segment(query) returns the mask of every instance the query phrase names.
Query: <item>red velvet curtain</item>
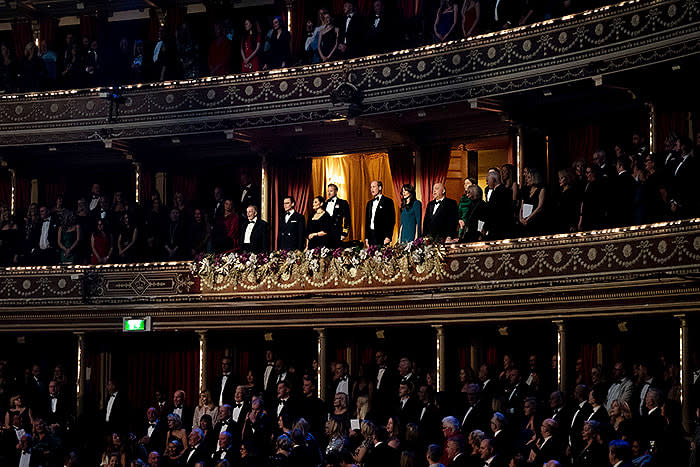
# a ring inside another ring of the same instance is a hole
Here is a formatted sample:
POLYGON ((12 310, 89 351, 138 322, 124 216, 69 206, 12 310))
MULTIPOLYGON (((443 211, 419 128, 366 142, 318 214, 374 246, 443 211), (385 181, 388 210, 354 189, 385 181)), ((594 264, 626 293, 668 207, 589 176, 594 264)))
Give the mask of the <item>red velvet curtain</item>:
POLYGON ((173 38, 178 27, 183 24, 187 13, 187 7, 180 7, 172 6, 167 8, 166 13, 166 32, 168 37, 173 38))
MULTIPOLYGON (((241 382, 245 381, 245 378, 250 367, 250 351, 239 351, 237 357, 237 364, 238 374, 241 382)), ((257 374, 255 378, 259 378, 257 374)))
POLYGON ((432 188, 435 183, 445 183, 450 160, 450 147, 448 143, 424 147, 421 156, 421 169, 422 178, 421 185, 422 207, 422 218, 428 203, 432 198, 432 188))
POLYGON ((12 36, 15 48, 15 53, 18 60, 23 60, 24 56, 24 49, 27 43, 33 42, 33 37, 30 22, 16 22, 12 24, 12 36))
POLYGON ((487 350, 486 357, 486 361, 487 365, 496 365, 497 363, 497 349, 494 347, 489 347, 487 350))
POLYGON ((659 151, 663 150, 664 139, 673 131, 677 136, 684 137, 688 136, 688 131, 687 112, 667 111, 656 111, 656 145, 659 151))
POLYGON ((405 184, 410 184, 415 186, 415 166, 413 156, 413 152, 410 148, 404 147, 399 147, 397 148, 391 148, 388 153, 392 179, 394 186, 394 193, 396 198, 400 197, 402 186, 405 184))
POLYGON ((26 216, 28 207, 30 203, 31 195, 31 182, 29 179, 17 177, 16 182, 16 209, 15 213, 17 219, 22 219, 26 216))
POLYGON ((197 178, 193 175, 174 175, 172 178, 172 197, 177 192, 183 193, 186 203, 190 203, 195 200, 197 189, 197 178))
POLYGON ((586 161, 590 161, 594 152, 599 149, 600 139, 600 125, 597 123, 590 123, 583 126, 571 128, 567 131, 568 145, 567 143, 568 153, 567 153, 569 166, 574 160, 581 159, 586 161))
POLYGON ((59 22, 57 18, 47 17, 42 17, 40 20, 40 41, 46 41, 50 50, 56 43, 56 36, 58 29, 58 24, 59 22))
POLYGON ((167 387, 169 394, 180 389, 184 390, 186 394, 186 405, 192 405, 198 398, 198 377, 199 371, 198 350, 193 344, 190 349, 148 350, 141 351, 134 349, 127 350, 127 375, 129 400, 135 408, 144 409, 138 404, 147 404, 151 399, 155 388, 161 386, 167 387))
POLYGON ((458 367, 459 369, 464 368, 465 368, 470 364, 468 355, 468 351, 467 347, 460 347, 457 349, 457 353, 458 367))
POLYGON ((157 8, 149 8, 149 16, 150 20, 149 25, 149 35, 148 37, 149 41, 155 43, 158 38, 158 33, 160 26, 160 21, 158 15, 157 8))
POLYGON ((55 205, 55 201, 58 195, 64 195, 67 189, 67 185, 65 177, 59 177, 58 181, 46 183, 43 186, 43 196, 42 200, 47 206, 52 207, 55 205))
POLYGON ((580 357, 583 361, 583 368, 585 384, 590 384, 591 378, 591 370, 596 361, 597 357, 596 346, 593 344, 581 344, 580 353, 580 357))
POLYGON ((293 55, 298 56, 303 53, 304 44, 306 36, 305 33, 305 23, 306 21, 304 0, 297 0, 293 2, 292 13, 292 24, 289 24, 289 18, 285 18, 289 26, 289 30, 291 34, 292 38, 291 50, 293 55))
POLYGON ((11 184, 9 172, 0 179, 0 204, 3 204, 9 208, 11 200, 11 184))
POLYGON ((91 40, 97 39, 97 17, 90 15, 82 15, 80 18, 80 31, 81 37, 87 37, 91 40))
POLYGON ((296 202, 295 210, 301 214, 306 215, 310 201, 312 186, 312 174, 311 169, 312 163, 311 159, 302 159, 304 160, 281 161, 270 164, 270 197, 271 207, 270 211, 271 215, 270 221, 272 227, 271 231, 273 236, 272 243, 276 248, 276 243, 279 218, 283 211, 282 204, 284 197, 288 195, 293 196, 296 202))

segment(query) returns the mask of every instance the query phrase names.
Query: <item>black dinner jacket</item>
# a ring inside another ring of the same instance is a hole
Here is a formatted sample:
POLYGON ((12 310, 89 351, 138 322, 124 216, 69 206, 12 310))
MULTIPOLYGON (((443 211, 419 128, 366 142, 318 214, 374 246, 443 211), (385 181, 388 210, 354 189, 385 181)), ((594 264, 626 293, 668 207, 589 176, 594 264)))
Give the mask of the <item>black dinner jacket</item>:
POLYGON ((345 200, 336 197, 335 205, 331 219, 331 237, 329 241, 330 242, 329 246, 337 246, 340 242, 341 236, 348 236, 351 229, 351 217, 349 203, 345 200))
POLYGON ((346 15, 341 16, 339 20, 339 30, 338 44, 345 44, 346 50, 344 57, 349 58, 362 55, 364 46, 363 41, 365 36, 364 19, 356 10, 348 24, 346 15))
POLYGON ((457 235, 457 225, 458 209, 456 201, 445 197, 440 202, 434 214, 433 213, 436 202, 435 200, 430 201, 427 206, 424 218, 423 227, 423 236, 431 236, 444 239, 448 237, 455 238, 457 235))
POLYGON ((285 222, 286 215, 285 211, 280 215, 278 227, 277 246, 277 250, 303 250, 305 246, 305 220, 303 215, 295 211, 290 217, 288 222, 285 222))
POLYGON ((506 239, 510 231, 513 216, 512 203, 512 193, 503 184, 499 184, 493 191, 487 204, 488 210, 487 235, 487 239, 492 240, 506 239))
MULTIPOLYGON (((149 438, 149 442, 144 445, 148 453, 154 450, 159 451, 165 444, 168 429, 166 422, 159 418, 157 421, 151 437, 149 438)), ((145 422, 142 427, 140 434, 140 439, 148 435, 148 430, 149 426, 148 422, 145 422)))
POLYGON ((126 430, 128 421, 129 405, 124 391, 120 389, 117 393, 110 415, 110 421, 106 423, 106 412, 110 396, 107 396, 104 403, 104 407, 101 413, 101 421, 105 424, 106 432, 118 432, 120 433, 126 430))
MULTIPOLYGON (((49 220, 50 224, 47 240, 48 240, 50 250, 51 249, 58 249, 58 229, 59 227, 56 220, 56 216, 52 215, 49 220)), ((39 252, 39 244, 41 237, 42 226, 44 221, 40 220, 36 227, 32 230, 32 241, 31 246, 39 252)), ((44 389, 37 389, 37 391, 41 391, 44 389)), ((33 380, 31 384, 34 384, 33 380)))
POLYGON ((389 16, 384 12, 379 15, 373 13, 366 19, 367 23, 367 29, 365 42, 369 53, 382 53, 388 51, 392 45, 393 29, 389 16), (375 22, 377 23, 375 28, 375 22))
POLYGON ((246 210, 248 206, 253 205, 259 208, 260 207, 261 197, 259 187, 253 184, 251 184, 247 189, 244 197, 243 192, 247 187, 241 187, 236 202, 240 203, 240 208, 239 212, 245 214, 246 210))
POLYGON ((194 467, 197 462, 203 462, 207 463, 210 459, 210 455, 203 439, 196 448, 190 447, 184 451, 181 458, 184 462, 183 465, 190 467, 194 467))
POLYGON ((257 254, 269 251, 269 244, 270 240, 269 229, 269 224, 265 221, 259 218, 258 218, 251 233, 251 243, 248 244, 244 243, 245 233, 248 224, 245 221, 241 226, 241 242, 240 240, 241 250, 257 254))
POLYGON ((610 180, 611 191, 609 200, 610 224, 615 227, 620 226, 628 226, 634 224, 634 206, 637 184, 634 178, 628 170, 624 172, 616 175, 614 179, 610 180))
MULTIPOLYGON (((223 389, 223 395, 222 399, 224 404, 234 404, 234 398, 236 386, 237 386, 233 373, 229 373, 226 383, 223 389)), ((216 382, 212 396, 217 406, 219 404, 219 400, 221 393, 222 387, 223 375, 219 375, 216 382)))
MULTIPOLYGON (((375 227, 374 231, 378 242, 383 243, 384 238, 392 238, 395 225, 395 213, 393 200, 383 195, 382 194, 375 215, 375 227)), ((369 235, 371 222, 373 198, 369 200, 366 206, 365 221, 365 238, 370 239, 369 235)))
POLYGON ((231 464, 236 465, 240 455, 239 451, 233 448, 233 445, 227 449, 223 450, 224 454, 222 458, 220 450, 217 445, 217 450, 213 451, 210 457, 211 459, 211 465, 216 466, 220 461, 226 460, 230 462, 231 464))
POLYGON ((57 398, 56 413, 51 413, 51 397, 47 395, 42 400, 42 409, 41 413, 43 413, 45 420, 49 425, 54 424, 58 424, 64 427, 68 419, 71 412, 70 402, 70 398, 62 393, 58 393, 57 398))
POLYGON ((398 465, 399 457, 398 451, 390 447, 386 442, 383 442, 373 447, 367 452, 365 459, 365 467, 382 467, 398 465))

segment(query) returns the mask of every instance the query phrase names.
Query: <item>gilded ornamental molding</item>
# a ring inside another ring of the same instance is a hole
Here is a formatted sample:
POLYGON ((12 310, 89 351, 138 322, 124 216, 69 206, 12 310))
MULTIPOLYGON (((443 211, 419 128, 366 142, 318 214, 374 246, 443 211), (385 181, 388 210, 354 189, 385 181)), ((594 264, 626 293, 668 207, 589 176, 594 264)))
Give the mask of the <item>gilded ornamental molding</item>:
POLYGON ((321 120, 337 116, 329 95, 341 84, 349 80, 362 94, 365 115, 509 93, 588 78, 700 53, 700 8, 696 0, 641 1, 636 0, 530 25, 444 44, 339 62, 225 77, 128 86, 119 90, 125 99, 119 110, 119 121, 108 122, 109 102, 99 96, 100 90, 61 91, 38 94, 0 96, 0 145, 43 144, 51 142, 82 142, 108 138, 134 138, 182 133, 199 133, 321 120))
POLYGON ((218 281, 219 287, 204 284, 196 262, 180 262, 92 266, 5 268, 0 273, 0 312, 6 329, 59 329, 65 326, 84 329, 118 329, 119 318, 126 315, 153 316, 155 329, 195 329, 216 327, 363 323, 440 322, 509 319, 687 312, 700 311, 700 218, 645 226, 453 246, 431 246, 433 254, 418 259, 399 254, 394 258, 367 256, 355 264, 352 255, 345 260, 332 254, 318 260, 310 271, 306 262, 294 284, 281 267, 270 267, 270 262, 255 260, 240 270, 239 283, 218 281), (353 278, 348 267, 354 264, 357 270, 353 278))

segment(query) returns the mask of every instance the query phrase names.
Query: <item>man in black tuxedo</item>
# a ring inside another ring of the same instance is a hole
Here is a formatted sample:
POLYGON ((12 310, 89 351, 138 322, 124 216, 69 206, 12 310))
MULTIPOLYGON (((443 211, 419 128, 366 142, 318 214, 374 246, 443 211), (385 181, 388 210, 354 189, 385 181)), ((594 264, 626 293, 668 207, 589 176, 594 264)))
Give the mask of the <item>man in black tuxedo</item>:
POLYGON ((336 363, 335 368, 335 379, 334 377, 335 384, 334 393, 343 393, 347 395, 350 395, 352 388, 352 381, 349 375, 349 366, 347 362, 344 361, 336 363))
POLYGON ((284 211, 280 217, 278 225, 277 250, 304 250, 305 246, 305 219, 301 214, 295 211, 295 200, 293 196, 289 195, 283 199, 283 205, 284 211))
POLYGON ((186 394, 184 390, 176 390, 173 395, 173 404, 172 413, 178 415, 182 421, 183 427, 187 428, 192 426, 193 416, 193 408, 184 405, 185 403, 186 394))
POLYGON ((317 440, 322 435, 327 414, 325 403, 317 395, 317 387, 312 375, 305 375, 303 379, 302 389, 303 397, 300 402, 300 412, 309 423, 311 432, 317 440))
POLYGON ((387 364, 388 359, 386 354, 383 350, 379 350, 375 353, 376 373, 374 380, 372 400, 373 398, 373 411, 375 416, 380 420, 388 419, 392 405, 392 401, 398 389, 398 374, 396 370, 387 364))
POLYGON ((240 455, 238 450, 234 448, 232 440, 232 434, 227 431, 223 431, 218 436, 217 447, 216 451, 211 454, 211 465, 215 465, 224 460, 230 461, 228 463, 235 464, 238 460, 240 455))
POLYGON ((502 185, 500 173, 493 171, 487 175, 487 182, 489 189, 487 196, 488 221, 485 226, 487 240, 498 240, 508 238, 511 230, 513 216, 512 203, 512 192, 502 185))
POLYGON ((618 157, 616 162, 617 172, 614 178, 610 179, 609 218, 611 226, 615 227, 632 225, 635 221, 635 213, 634 204, 637 187, 637 183, 631 173, 631 166, 629 158, 623 155, 618 157))
POLYGON ((120 390, 116 380, 110 379, 107 383, 106 388, 107 398, 105 402, 102 420, 104 423, 104 434, 115 433, 123 433, 127 427, 127 418, 129 411, 128 407, 129 405, 125 394, 120 390))
POLYGON ((147 408, 146 417, 146 421, 142 430, 142 435, 138 443, 143 446, 146 452, 159 451, 162 449, 165 444, 166 435, 168 430, 165 421, 160 419, 158 415, 158 410, 154 407, 147 408))
POLYGON ((559 391, 555 391, 550 394, 549 401, 550 412, 549 413, 549 418, 557 422, 559 429, 561 435, 568 435, 568 431, 570 427, 570 419, 571 415, 565 406, 563 394, 559 391))
POLYGON ((343 58, 351 58, 359 56, 364 53, 364 46, 363 41, 365 34, 363 19, 356 10, 354 3, 350 0, 345 0, 343 6, 343 16, 340 20, 339 27, 340 30, 338 38, 338 49, 343 58))
POLYGON ((216 397, 216 405, 220 406, 224 404, 230 404, 233 402, 236 385, 232 373, 232 367, 231 358, 227 356, 224 356, 221 361, 221 368, 222 374, 217 380, 215 387, 214 397, 216 397))
POLYGON ((449 438, 446 445, 446 452, 449 462, 446 466, 451 467, 466 467, 470 464, 468 460, 468 456, 465 452, 466 448, 466 439, 462 435, 449 438))
POLYGON ((365 43, 367 44, 367 53, 374 54, 383 53, 393 49, 393 36, 394 38, 393 25, 389 16, 385 14, 383 0, 374 0, 373 5, 373 10, 372 15, 368 18, 367 27, 367 31, 365 43))
POLYGON ((262 386, 264 392, 266 396, 273 394, 276 389, 276 381, 275 363, 274 356, 272 350, 268 349, 265 352, 265 357, 266 365, 263 371, 263 375, 262 386))
POLYGON ((398 465, 399 459, 399 452, 391 447, 387 444, 388 438, 388 434, 386 428, 382 426, 377 426, 373 437, 374 445, 366 454, 365 467, 382 467, 398 465))
MULTIPOLYGON (((218 437, 220 433, 226 431, 230 433, 236 433, 236 422, 232 418, 232 412, 233 410, 231 404, 225 404, 219 407, 219 414, 218 420, 214 427, 213 435, 218 437)), ((243 417, 238 417, 241 422, 243 421, 243 417)), ((240 433, 240 430, 237 431, 240 433)))
MULTIPOLYGON (((461 432, 467 437, 473 430, 482 428, 486 425, 487 417, 481 399, 481 390, 478 384, 473 383, 466 386, 466 394, 467 400, 462 412, 463 414, 461 420, 461 432)), ((488 401, 490 405, 490 399, 488 401)))
POLYGON ((430 236, 445 242, 450 243, 457 237, 458 215, 458 207, 456 201, 446 197, 446 191, 443 183, 435 183, 432 192, 433 199, 428 203, 425 214, 423 224, 423 236, 430 236))
POLYGON ((558 435, 558 426, 557 422, 551 419, 545 419, 540 426, 540 435, 535 444, 528 445, 531 449, 529 457, 531 463, 535 465, 542 465, 551 460, 560 460, 562 453, 559 436, 558 435))
POLYGON ((251 176, 246 172, 242 172, 240 178, 240 186, 239 199, 235 200, 239 203, 239 212, 251 205, 259 209, 261 198, 259 187, 254 184, 251 176))
POLYGON ((695 189, 699 171, 698 166, 698 158, 700 158, 700 154, 693 154, 693 148, 691 140, 685 136, 677 140, 676 147, 678 155, 678 162, 674 168, 669 173, 670 208, 675 218, 691 217, 697 215, 698 211, 698 199, 695 189))
POLYGON ((392 240, 395 223, 395 213, 393 200, 382 195, 383 185, 381 181, 371 181, 370 188, 371 198, 366 205, 365 222, 365 246, 369 247, 370 245, 381 246, 389 244, 392 240))
POLYGON ((504 391, 505 405, 510 415, 519 415, 523 404, 523 400, 527 397, 528 391, 527 387, 523 382, 518 368, 514 367, 507 372, 508 384, 504 391))
POLYGON ((44 413, 45 420, 49 426, 57 425, 65 429, 71 410, 69 406, 70 402, 68 397, 60 391, 60 385, 55 381, 50 381, 48 385, 48 400, 44 400, 44 410, 41 412, 44 413))
POLYGON ((479 452, 483 463, 481 464, 485 467, 504 467, 507 465, 504 457, 498 452, 493 439, 487 438, 481 441, 479 452))
POLYGON ((217 185, 213 190, 214 199, 211 207, 209 211, 210 219, 210 223, 214 224, 216 218, 220 217, 223 218, 224 214, 224 201, 225 201, 223 189, 217 185))
POLYGON ((263 220, 258 218, 258 208, 254 205, 249 205, 246 210, 247 223, 244 223, 241 229, 241 250, 257 254, 269 251, 269 244, 270 240, 269 229, 269 224, 263 220))
POLYGON ((593 160, 599 169, 600 176, 602 181, 608 181, 614 178, 617 174, 616 168, 613 164, 609 162, 608 157, 606 151, 601 149, 596 151, 593 155, 593 160))
POLYGON ((590 415, 592 409, 588 401, 589 389, 585 384, 580 384, 575 387, 574 393, 574 397, 577 405, 574 408, 574 413, 571 419, 569 427, 569 445, 572 449, 573 452, 579 452, 583 443, 582 435, 583 425, 590 415))
POLYGON ((398 392, 399 398, 397 412, 402 434, 405 430, 405 428, 408 423, 418 423, 422 405, 413 395, 415 389, 412 383, 408 382, 400 382, 398 392))
POLYGON ((188 467, 194 467, 197 462, 203 462, 208 463, 210 455, 204 441, 205 436, 202 430, 198 428, 194 428, 188 436, 188 449, 184 451, 181 458, 184 460, 184 465, 188 467))
POLYGON ((424 439, 427 443, 439 443, 441 440, 441 420, 439 410, 435 404, 435 396, 433 390, 425 384, 420 386, 417 394, 421 405, 418 420, 420 431, 423 435, 424 439))
POLYGON ((608 413, 604 406, 606 395, 605 389, 595 385, 589 393, 589 397, 588 402, 591 407, 591 411, 586 421, 595 421, 599 423, 603 426, 606 426, 610 420, 608 413))
POLYGON ((242 443, 248 443, 253 451, 260 452, 268 447, 270 441, 272 431, 276 424, 270 415, 266 414, 263 406, 264 402, 262 399, 254 399, 251 404, 251 410, 245 419, 242 432, 243 436, 242 443))
POLYGON ((57 221, 46 206, 40 206, 39 213, 40 220, 38 226, 32 231, 31 248, 31 252, 32 262, 37 265, 51 265, 56 263, 58 258, 57 239, 58 225, 57 221))
POLYGON ((624 440, 614 440, 609 443, 608 450, 608 460, 612 466, 621 467, 633 467, 636 465, 631 461, 633 458, 633 452, 630 444, 624 440))
POLYGON ((275 415, 275 420, 282 416, 288 417, 289 420, 294 420, 298 413, 298 402, 291 397, 291 388, 287 380, 281 380, 277 386, 277 399, 274 406, 273 412, 275 415))
POLYGON ((351 217, 349 205, 347 201, 338 197, 338 186, 330 183, 327 187, 327 192, 328 198, 326 202, 326 211, 331 217, 331 230, 329 240, 329 247, 334 248, 338 247, 348 239, 351 227, 351 217))
POLYGON ((413 364, 411 360, 405 357, 400 359, 398 366, 399 380, 400 383, 410 383, 414 388, 417 387, 420 381, 418 376, 413 373, 413 364))

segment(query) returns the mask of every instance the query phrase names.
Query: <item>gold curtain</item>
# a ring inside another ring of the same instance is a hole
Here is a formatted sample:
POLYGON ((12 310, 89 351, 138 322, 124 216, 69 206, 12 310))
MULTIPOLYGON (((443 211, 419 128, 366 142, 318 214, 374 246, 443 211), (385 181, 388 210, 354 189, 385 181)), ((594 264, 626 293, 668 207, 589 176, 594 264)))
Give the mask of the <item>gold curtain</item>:
POLYGON ((399 222, 399 200, 394 194, 393 182, 387 153, 372 153, 370 154, 357 154, 314 158, 312 162, 312 174, 313 196, 321 196, 326 197, 326 186, 332 182, 339 187, 339 197, 348 201, 350 206, 352 227, 350 240, 364 240, 364 231, 365 221, 364 217, 366 204, 370 199, 369 186, 372 180, 383 181, 383 194, 394 201, 396 212, 396 224, 393 240, 396 242, 399 222))

